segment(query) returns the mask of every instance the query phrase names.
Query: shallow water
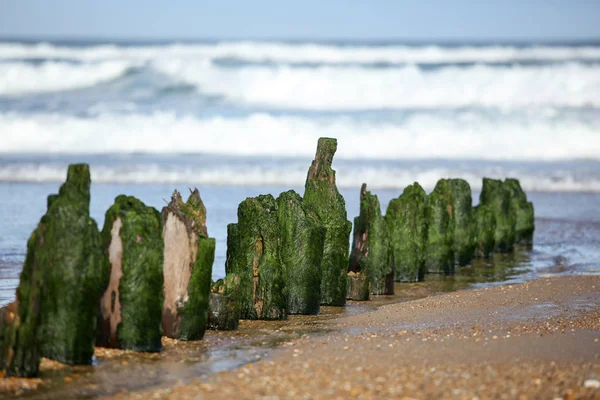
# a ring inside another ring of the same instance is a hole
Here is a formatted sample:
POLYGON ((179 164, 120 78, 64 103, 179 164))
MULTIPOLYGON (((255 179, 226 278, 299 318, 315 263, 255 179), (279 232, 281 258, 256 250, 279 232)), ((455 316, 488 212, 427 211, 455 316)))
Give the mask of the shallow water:
MULTIPOLYGON (((536 227, 533 250, 529 252, 517 252, 514 260, 498 254, 494 265, 505 259, 509 262, 501 268, 479 272, 467 267, 454 277, 444 278, 445 284, 467 280, 470 274, 484 274, 471 282, 480 286, 484 284, 490 285, 497 281, 519 282, 541 276, 557 274, 600 274, 600 193, 530 192, 528 196, 535 206, 536 218, 536 227)), ((47 195, 57 192, 59 183, 22 183, 0 182, 0 276, 0 306, 13 300, 21 267, 25 257, 27 240, 45 211, 47 195)), ((291 188, 276 186, 206 186, 199 189, 207 209, 207 225, 210 236, 216 238, 216 252, 213 273, 214 280, 224 276, 227 223, 237 222, 237 206, 244 198, 270 192, 275 196, 291 188)), ((187 197, 188 187, 182 185, 102 184, 92 184, 91 214, 101 229, 105 212, 118 194, 126 194, 136 196, 147 204, 160 209, 167 203, 175 187, 187 197)), ((349 219, 358 214, 359 188, 342 188, 341 192, 345 198, 349 219)), ((389 200, 399 195, 401 191, 396 189, 372 190, 378 195, 384 211, 389 200)), ((475 205, 479 195, 476 191, 473 195, 475 205)), ((295 187, 296 192, 303 193, 302 187, 295 187)))

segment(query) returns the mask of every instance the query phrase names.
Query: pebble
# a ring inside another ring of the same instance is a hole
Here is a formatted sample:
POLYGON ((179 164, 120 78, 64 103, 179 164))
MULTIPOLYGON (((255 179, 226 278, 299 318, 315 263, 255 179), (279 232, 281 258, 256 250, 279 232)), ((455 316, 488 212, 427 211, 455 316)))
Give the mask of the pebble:
POLYGON ((586 388, 593 388, 595 389, 600 388, 600 381, 595 379, 587 379, 586 381, 585 379, 583 386, 586 388))

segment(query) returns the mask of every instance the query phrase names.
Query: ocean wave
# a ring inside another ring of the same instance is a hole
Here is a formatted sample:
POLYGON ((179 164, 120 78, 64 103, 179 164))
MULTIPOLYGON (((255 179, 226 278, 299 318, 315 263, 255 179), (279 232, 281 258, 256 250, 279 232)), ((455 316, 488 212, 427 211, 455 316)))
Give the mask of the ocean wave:
POLYGON ((130 72, 133 64, 123 61, 106 61, 101 63, 89 64, 76 64, 65 62, 46 62, 36 65, 20 62, 0 63, 0 96, 8 96, 78 89, 93 86, 103 82, 109 81, 125 75, 130 72))
POLYGON ((396 69, 372 70, 361 68, 345 68, 321 67, 316 69, 281 67, 274 68, 250 67, 236 69, 216 68, 208 64, 177 60, 154 62, 152 67, 176 80, 194 84, 205 94, 219 95, 233 103, 287 109, 330 110, 406 108, 450 108, 474 106, 493 107, 554 106, 581 107, 600 107, 600 68, 576 63, 538 67, 522 67, 498 68, 487 66, 449 67, 431 71, 425 71, 415 66, 408 66, 396 69))
POLYGON ((229 42, 186 44, 177 43, 161 45, 137 46, 124 46, 109 44, 72 47, 45 43, 30 44, 16 43, 0 43, 0 59, 51 58, 68 58, 89 61, 124 59, 146 60, 179 58, 184 59, 221 59, 228 58, 251 62, 339 64, 344 63, 390 63, 394 64, 417 63, 505 62, 527 60, 563 61, 568 60, 600 60, 600 46, 570 46, 566 45, 556 46, 537 45, 533 46, 490 45, 482 46, 450 46, 428 45, 413 46, 403 45, 339 45, 320 43, 299 43, 233 41, 229 42))
POLYGON ((4 153, 38 152, 43 153, 207 153, 243 155, 310 157, 314 155, 315 143, 320 136, 339 138, 338 157, 369 159, 410 159, 427 158, 505 160, 535 160, 600 159, 600 117, 582 118, 579 113, 559 115, 551 109, 546 112, 539 110, 489 115, 485 112, 461 111, 444 113, 428 112, 413 113, 395 120, 344 115, 340 116, 308 117, 256 113, 241 117, 214 116, 203 118, 171 112, 156 112, 152 114, 118 114, 98 112, 94 119, 56 114, 34 114, 0 113, 0 151, 4 153))
POLYGON ((36 65, 20 62, 0 63, 0 96, 15 96, 86 88, 141 74, 132 92, 149 89, 147 93, 155 93, 155 100, 160 102, 160 96, 174 92, 191 96, 195 93, 217 97, 227 104, 235 106, 290 110, 342 111, 355 110, 482 107, 517 108, 532 106, 577 107, 600 107, 600 66, 572 63, 555 65, 498 67, 486 65, 464 67, 452 66, 430 70, 413 65, 386 69, 371 69, 359 67, 321 67, 313 68, 250 66, 238 68, 221 68, 205 61, 174 59, 143 63, 131 61, 108 61, 76 64, 61 62, 48 62, 36 65), (170 89, 154 91, 153 86, 170 89))
MULTIPOLYGON (((432 190, 438 180, 442 178, 462 178, 468 181, 474 191, 480 191, 483 177, 503 179, 507 177, 519 178, 524 189, 528 191, 548 191, 571 192, 575 191, 600 192, 600 178, 593 174, 582 177, 575 167, 572 171, 563 171, 559 174, 547 174, 540 171, 521 171, 513 167, 505 168, 492 165, 483 168, 459 166, 451 167, 412 167, 400 166, 389 163, 385 165, 377 165, 368 161, 351 163, 335 163, 337 183, 340 188, 357 188, 364 182, 368 183, 370 189, 401 189, 417 181, 428 191, 432 190)), ((175 165, 162 165, 158 163, 126 164, 116 162, 111 165, 90 165, 93 183, 134 184, 213 185, 238 186, 273 186, 299 188, 303 187, 310 160, 300 163, 292 161, 275 166, 255 160, 241 165, 218 163, 212 166, 187 164, 175 165)), ((0 163, 0 182, 63 182, 67 165, 58 163, 37 163, 0 163)))

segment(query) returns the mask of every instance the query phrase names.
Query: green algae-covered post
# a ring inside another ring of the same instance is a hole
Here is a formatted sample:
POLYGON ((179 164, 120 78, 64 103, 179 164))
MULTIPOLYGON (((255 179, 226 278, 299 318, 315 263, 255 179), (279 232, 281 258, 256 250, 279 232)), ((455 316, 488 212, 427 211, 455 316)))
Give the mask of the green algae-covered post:
POLYGON ((429 194, 426 209, 427 236, 425 247, 425 268, 427 273, 450 273, 454 271, 454 256, 453 251, 454 229, 454 203, 450 186, 449 180, 445 179, 440 179, 437 183, 433 191, 429 194))
MULTIPOLYGON (((45 264, 46 268, 41 308, 42 322, 38 336, 42 344, 42 356, 69 364, 91 364, 93 354, 93 346, 96 336, 97 308, 103 285, 103 272, 100 234, 95 221, 89 216, 90 192, 91 180, 89 166, 85 164, 69 165, 66 183, 61 186, 58 195, 48 196, 48 211, 39 224, 44 227, 38 234, 43 246, 33 247, 31 264, 45 264)), ((26 260, 24 270, 28 269, 26 260)))
POLYGON ((346 298, 350 300, 361 301, 366 301, 370 299, 371 287, 369 276, 366 272, 356 272, 350 271, 347 275, 347 294, 346 298))
POLYGON ((467 181, 460 179, 448 179, 453 202, 452 208, 454 220, 454 227, 452 245, 456 265, 465 266, 471 263, 475 249, 475 232, 473 226, 473 218, 472 195, 470 186, 467 181))
POLYGON ((388 206, 385 218, 390 240, 390 248, 395 274, 395 280, 402 282, 413 282, 423 279, 425 271, 424 260, 425 243, 427 231, 425 210, 427 203, 427 195, 421 186, 417 182, 407 187, 399 198, 391 200, 388 206))
POLYGON ((493 253, 495 245, 495 239, 496 221, 492 210, 489 205, 482 205, 480 204, 473 209, 473 229, 475 233, 474 240, 475 256, 485 258, 491 257, 493 253))
POLYGON ((309 169, 305 186, 304 200, 307 206, 316 213, 321 223, 326 229, 322 266, 321 305, 341 306, 345 304, 346 296, 347 274, 350 236, 352 225, 347 219, 345 203, 344 199, 337 189, 335 171, 331 168, 333 157, 337 149, 337 140, 332 138, 319 138, 317 148, 316 155, 309 169))
POLYGON ((179 192, 175 190, 170 204, 162 209, 163 226, 164 256, 163 260, 164 298, 162 316, 162 322, 163 334, 168 337, 183 340, 200 340, 204 335, 207 322, 212 270, 215 248, 215 239, 208 237, 206 226, 206 209, 200 197, 199 191, 195 189, 184 204, 179 192))
POLYGON ((511 197, 510 208, 511 212, 516 220, 515 231, 515 242, 519 244, 531 245, 533 243, 534 223, 534 208, 532 203, 527 201, 527 197, 525 193, 522 189, 518 180, 509 178, 505 180, 504 185, 509 192, 511 197))
POLYGON ((134 197, 120 195, 106 213, 102 237, 108 286, 100 300, 100 312, 98 324, 98 336, 96 344, 100 346, 148 352, 160 351, 162 331, 161 324, 163 301, 163 247, 161 215, 155 208, 149 207, 134 197))
POLYGON ((240 284, 239 291, 242 319, 283 319, 287 317, 284 289, 284 277, 279 255, 279 238, 277 206, 275 199, 269 194, 247 199, 241 202, 238 208, 238 224, 228 224, 228 242, 226 265, 226 274, 235 273, 240 277, 240 284))
MULTIPOLYGON (((367 247, 365 231, 361 225, 360 217, 354 217, 354 232, 348 269, 346 295, 346 299, 358 301, 364 301, 369 300, 370 294, 370 279, 369 274, 370 268, 368 256, 369 255, 367 247)), ((363 183, 363 188, 366 186, 363 183)))
POLYGON ((39 374, 40 357, 44 356, 68 364, 91 364, 96 328, 96 312, 102 286, 102 279, 100 235, 95 222, 89 217, 90 183, 89 166, 85 164, 69 165, 66 182, 61 186, 58 195, 48 196, 48 209, 28 241, 26 257, 16 295, 17 301, 3 311, 0 337, 3 368, 7 376, 33 377, 39 374))
POLYGON ((277 205, 279 236, 279 251, 285 284, 285 295, 288 314, 318 314, 320 309, 322 272, 321 267, 326 229, 320 223, 316 215, 305 206, 302 198, 295 191, 291 190, 280 194, 277 200, 277 205))
MULTIPOLYGON (((354 219, 354 231, 352 249, 350 257, 349 272, 356 274, 364 271, 368 276, 367 284, 371 285, 371 293, 377 295, 388 295, 394 293, 394 274, 389 251, 389 240, 386 223, 382 215, 379 201, 376 195, 372 195, 367 189, 367 185, 363 184, 361 188, 360 201, 360 215, 354 219)), ((353 276, 348 279, 353 284, 359 284, 357 277, 353 276)), ((353 296, 347 298, 357 299, 353 296)))
POLYGON ((221 330, 238 330, 240 315, 240 305, 238 291, 240 280, 236 274, 228 274, 224 279, 220 279, 211 285, 211 292, 209 304, 208 325, 208 329, 221 330))
POLYGON ((482 190, 480 197, 480 204, 489 207, 494 216, 495 223, 494 240, 494 252, 509 252, 513 250, 515 239, 516 216, 511 210, 511 194, 502 181, 488 178, 484 178, 482 190))
MULTIPOLYGON (((37 339, 37 333, 40 322, 39 313, 35 313, 30 309, 20 313, 18 299, 8 305, 0 308, 0 370, 5 377, 13 376, 29 378, 38 376, 41 357, 39 343, 37 339)), ((34 304, 39 305, 39 303, 33 303, 27 302, 27 304, 34 304)))

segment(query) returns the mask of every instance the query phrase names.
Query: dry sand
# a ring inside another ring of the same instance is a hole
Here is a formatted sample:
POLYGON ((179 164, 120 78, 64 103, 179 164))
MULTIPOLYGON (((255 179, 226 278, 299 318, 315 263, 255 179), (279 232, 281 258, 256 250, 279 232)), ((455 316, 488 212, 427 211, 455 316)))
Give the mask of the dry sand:
POLYGON ((563 277, 535 280, 524 284, 458 292, 402 303, 386 305, 372 312, 324 321, 333 329, 330 333, 310 335, 285 343, 264 360, 190 384, 118 396, 129 398, 215 399, 352 398, 367 399, 390 398, 456 398, 475 399, 498 398, 515 399, 538 398, 551 399, 600 398, 600 389, 595 387, 600 379, 600 277, 563 277))

